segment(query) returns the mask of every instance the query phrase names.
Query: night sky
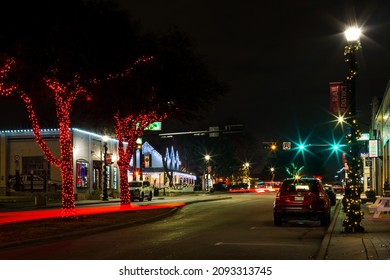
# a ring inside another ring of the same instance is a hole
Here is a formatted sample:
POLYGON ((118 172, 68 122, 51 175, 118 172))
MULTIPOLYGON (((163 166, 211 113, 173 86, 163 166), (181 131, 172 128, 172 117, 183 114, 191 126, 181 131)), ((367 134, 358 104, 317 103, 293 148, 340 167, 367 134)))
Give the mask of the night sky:
POLYGON ((217 104, 213 104, 211 111, 206 113, 208 119, 200 125, 207 126, 235 123, 244 124, 245 128, 252 131, 261 141, 295 139, 313 137, 329 138, 335 123, 329 124, 334 118, 329 114, 329 82, 344 80, 347 69, 343 54, 346 41, 343 32, 348 24, 356 22, 363 30, 362 49, 358 55, 360 73, 357 79, 357 109, 363 130, 367 130, 367 125, 371 116, 371 102, 373 96, 383 97, 390 75, 390 38, 390 1, 296 1, 202 0, 165 0, 117 1, 122 3, 123 8, 128 9, 134 19, 139 20, 145 31, 163 33, 174 26, 187 33, 194 44, 196 52, 203 56, 212 71, 220 80, 229 83, 231 92, 217 104))
MULTIPOLYGON (((259 144, 264 141, 277 141, 280 145, 283 141, 314 143, 338 141, 344 138, 345 131, 335 127, 335 118, 329 113, 329 82, 344 81, 348 67, 344 61, 343 53, 346 42, 344 31, 348 25, 357 23, 362 29, 363 35, 361 39, 362 48, 357 55, 360 71, 357 80, 357 110, 362 131, 366 132, 371 118, 371 103, 374 96, 380 98, 384 95, 390 76, 390 0, 353 1, 313 0, 288 1, 212 0, 112 0, 129 13, 132 19, 138 21, 145 32, 164 34, 173 28, 177 28, 187 34, 194 46, 195 52, 201 56, 212 72, 220 81, 229 84, 230 92, 216 103, 210 105, 210 110, 204 112, 205 120, 178 126, 176 122, 166 121, 163 125, 164 132, 204 130, 211 126, 222 126, 230 124, 243 124, 246 132, 251 133, 259 144)), ((17 120, 19 114, 25 114, 23 107, 1 106, 4 117, 0 119, 0 126, 9 128, 11 120, 17 120)), ((22 128, 20 123, 14 128, 22 128)), ((333 169, 338 170, 337 163, 333 169)))

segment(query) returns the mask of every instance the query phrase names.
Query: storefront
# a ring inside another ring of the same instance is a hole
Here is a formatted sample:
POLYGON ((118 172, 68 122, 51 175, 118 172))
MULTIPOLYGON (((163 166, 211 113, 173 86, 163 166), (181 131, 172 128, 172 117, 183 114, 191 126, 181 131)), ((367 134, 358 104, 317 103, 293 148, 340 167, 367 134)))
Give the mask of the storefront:
MULTIPOLYGON (((79 129, 73 128, 71 133, 73 148, 73 167, 75 191, 79 200, 92 198, 100 199, 104 182, 104 176, 106 174, 108 194, 112 196, 119 196, 119 170, 117 165, 118 155, 118 140, 111 138, 106 138, 101 135, 79 129)), ((41 149, 35 141, 32 130, 6 130, 0 132, 0 172, 1 186, 7 185, 10 177, 33 174, 46 180, 61 181, 61 174, 58 168, 48 163, 41 149)), ((167 150, 164 160, 167 164, 164 169, 163 158, 149 143, 145 142, 140 150, 137 150, 131 161, 129 171, 129 181, 136 180, 146 180, 156 187, 168 186, 167 171, 173 177, 173 186, 195 186, 196 176, 180 170, 180 160, 177 151, 172 147, 167 150), (134 158, 136 165, 135 169, 133 166, 134 158)), ((58 129, 41 130, 41 134, 54 156, 60 158, 59 135, 58 129)))

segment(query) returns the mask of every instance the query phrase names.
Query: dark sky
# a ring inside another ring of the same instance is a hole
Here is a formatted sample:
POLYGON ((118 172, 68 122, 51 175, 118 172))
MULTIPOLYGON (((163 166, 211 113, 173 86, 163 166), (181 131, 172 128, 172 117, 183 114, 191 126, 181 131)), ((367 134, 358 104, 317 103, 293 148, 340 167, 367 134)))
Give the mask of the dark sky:
POLYGON ((204 124, 205 128, 217 124, 242 123, 264 141, 273 140, 297 139, 299 134, 303 138, 313 135, 328 137, 334 125, 324 124, 334 119, 329 112, 329 82, 344 80, 347 69, 343 54, 346 42, 343 32, 348 24, 356 22, 363 30, 362 49, 358 56, 360 72, 357 82, 357 107, 362 123, 362 128, 366 130, 371 114, 370 104, 373 96, 383 97, 390 75, 390 16, 390 1, 324 1, 320 0, 304 1, 194 0, 161 0, 123 1, 118 0, 124 8, 129 10, 133 18, 139 20, 145 31, 162 33, 175 26, 187 33, 194 44, 198 53, 203 56, 206 62, 221 81, 228 82, 232 91, 218 103, 213 105, 213 110, 207 113, 208 119, 204 124))
MULTIPOLYGON (((366 131, 372 114, 370 105, 374 96, 381 98, 385 92, 390 76, 390 0, 363 0, 359 1, 343 0, 301 0, 297 1, 277 0, 273 1, 249 0, 113 0, 130 13, 133 19, 138 20, 145 31, 162 34, 175 27, 187 34, 195 46, 195 51, 203 57, 205 62, 220 81, 228 83, 231 91, 217 103, 211 105, 211 111, 205 112, 206 120, 186 127, 174 127, 170 121, 163 124, 164 132, 195 130, 204 130, 216 125, 243 124, 246 130, 252 132, 258 142, 265 141, 285 141, 314 143, 344 139, 343 131, 339 127, 335 129, 335 119, 329 112, 329 82, 343 81, 346 75, 347 69, 343 56, 346 39, 343 33, 348 25, 356 23, 362 28, 363 34, 361 40, 362 48, 357 55, 360 71, 357 81, 357 109, 361 126, 366 131)), ((7 124, 23 111, 20 106, 11 113, 0 119, 0 126, 7 124)))

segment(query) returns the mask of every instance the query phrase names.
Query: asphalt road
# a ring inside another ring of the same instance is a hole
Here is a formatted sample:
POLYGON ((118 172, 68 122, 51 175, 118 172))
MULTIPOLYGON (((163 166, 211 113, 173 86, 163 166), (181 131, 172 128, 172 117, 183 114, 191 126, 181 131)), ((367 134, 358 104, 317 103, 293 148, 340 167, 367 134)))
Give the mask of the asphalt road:
POLYGON ((0 253, 0 259, 8 259, 71 260, 108 260, 112 259, 123 260, 226 260, 300 260, 315 259, 326 231, 318 222, 309 221, 305 222, 297 221, 286 223, 281 227, 275 227, 273 223, 272 208, 274 194, 241 193, 232 195, 232 199, 189 204, 172 216, 156 222, 80 237, 74 237, 64 240, 7 249, 0 253))

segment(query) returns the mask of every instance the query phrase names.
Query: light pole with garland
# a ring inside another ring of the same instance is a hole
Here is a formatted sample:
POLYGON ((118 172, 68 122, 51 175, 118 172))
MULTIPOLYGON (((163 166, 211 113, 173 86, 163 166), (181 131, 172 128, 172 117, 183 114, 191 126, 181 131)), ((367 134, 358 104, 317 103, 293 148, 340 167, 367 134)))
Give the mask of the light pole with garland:
POLYGON ((360 205, 361 204, 360 191, 360 176, 362 164, 359 147, 358 140, 360 137, 361 133, 358 126, 356 110, 356 78, 358 74, 358 67, 356 59, 356 52, 361 49, 360 36, 360 29, 356 27, 353 27, 346 30, 345 34, 347 41, 344 52, 345 62, 348 66, 348 70, 345 82, 349 89, 350 97, 350 104, 348 114, 348 121, 350 128, 350 133, 348 133, 347 138, 349 148, 348 153, 348 179, 346 185, 345 192, 343 200, 346 216, 343 222, 344 232, 364 232, 364 227, 361 226, 361 222, 363 215, 360 205))

